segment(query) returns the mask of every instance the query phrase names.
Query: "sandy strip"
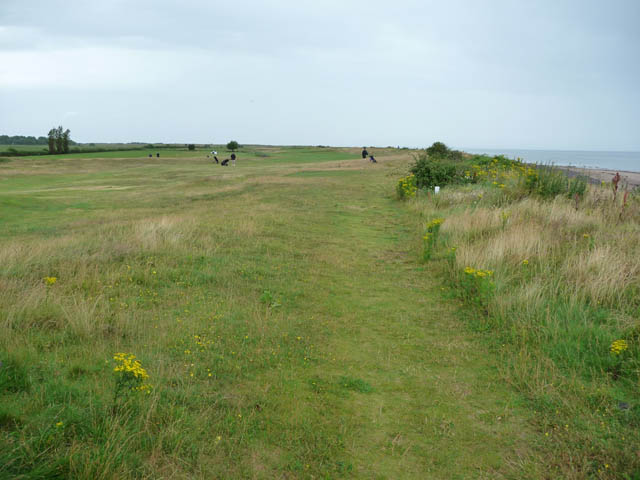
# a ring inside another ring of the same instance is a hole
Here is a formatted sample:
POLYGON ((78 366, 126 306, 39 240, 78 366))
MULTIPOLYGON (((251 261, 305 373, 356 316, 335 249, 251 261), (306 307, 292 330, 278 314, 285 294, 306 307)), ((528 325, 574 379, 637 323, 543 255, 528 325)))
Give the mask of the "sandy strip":
POLYGON ((559 166, 558 168, 565 170, 569 176, 583 175, 589 177, 593 183, 598 183, 605 182, 609 183, 618 171, 621 177, 621 181, 620 186, 624 189, 625 184, 632 188, 640 186, 640 172, 634 172, 618 170, 613 170, 598 168, 561 167, 559 166))

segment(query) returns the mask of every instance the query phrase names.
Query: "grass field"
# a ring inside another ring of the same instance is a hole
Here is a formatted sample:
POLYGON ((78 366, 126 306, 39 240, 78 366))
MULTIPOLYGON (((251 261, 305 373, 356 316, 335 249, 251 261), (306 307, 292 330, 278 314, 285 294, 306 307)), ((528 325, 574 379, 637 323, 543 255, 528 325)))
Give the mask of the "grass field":
POLYGON ((475 311, 449 293, 438 267, 420 262, 421 246, 414 240, 423 227, 422 206, 411 208, 395 199, 394 188, 411 159, 407 151, 378 150, 376 166, 360 160, 358 149, 278 147, 244 147, 236 167, 217 167, 200 151, 162 151, 160 159, 137 155, 75 155, 11 159, 0 166, 0 478, 417 478, 555 478, 569 475, 553 461, 559 451, 536 420, 539 413, 519 390, 506 382, 501 352, 471 327, 475 311), (142 391, 117 390, 115 353, 134 353, 149 376, 142 391))

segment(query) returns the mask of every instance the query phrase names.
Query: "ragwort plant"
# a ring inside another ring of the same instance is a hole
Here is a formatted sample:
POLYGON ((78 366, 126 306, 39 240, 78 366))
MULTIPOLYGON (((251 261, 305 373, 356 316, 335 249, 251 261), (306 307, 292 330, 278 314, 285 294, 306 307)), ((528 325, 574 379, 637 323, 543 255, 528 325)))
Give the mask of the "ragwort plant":
POLYGON ((149 394, 151 390, 152 385, 145 382, 149 379, 149 375, 135 355, 124 353, 116 353, 113 358, 116 363, 114 368, 115 378, 114 401, 114 409, 119 399, 127 397, 130 393, 140 392, 149 394))
POLYGON ((426 231, 423 237, 423 260, 426 261, 431 260, 433 252, 436 246, 437 241, 441 225, 445 220, 442 218, 436 218, 429 222, 426 226, 426 231))
POLYGON ((468 266, 464 269, 463 274, 460 278, 460 282, 461 292, 465 300, 483 309, 487 313, 489 304, 495 290, 495 285, 493 281, 493 276, 494 272, 492 270, 476 269, 468 266))
POLYGON ((411 173, 405 177, 401 178, 398 182, 396 189, 397 195, 399 199, 403 199, 415 197, 417 190, 416 179, 415 174, 411 173))
POLYGON ((619 339, 612 342, 609 349, 610 354, 613 360, 613 361, 609 369, 610 376, 615 380, 624 375, 624 371, 628 368, 631 358, 629 354, 629 345, 627 341, 623 339, 619 339))

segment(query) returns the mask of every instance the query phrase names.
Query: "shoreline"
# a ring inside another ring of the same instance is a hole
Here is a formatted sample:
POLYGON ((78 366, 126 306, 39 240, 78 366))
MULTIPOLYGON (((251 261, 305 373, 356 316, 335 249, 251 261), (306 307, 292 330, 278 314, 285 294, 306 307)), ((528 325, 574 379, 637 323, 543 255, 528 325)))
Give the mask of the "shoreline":
POLYGON ((563 170, 570 176, 584 175, 590 179, 591 183, 599 184, 604 181, 605 182, 610 183, 616 173, 619 173, 621 177, 621 186, 626 184, 633 189, 640 186, 640 172, 600 168, 590 168, 566 166, 556 166, 556 168, 563 170))

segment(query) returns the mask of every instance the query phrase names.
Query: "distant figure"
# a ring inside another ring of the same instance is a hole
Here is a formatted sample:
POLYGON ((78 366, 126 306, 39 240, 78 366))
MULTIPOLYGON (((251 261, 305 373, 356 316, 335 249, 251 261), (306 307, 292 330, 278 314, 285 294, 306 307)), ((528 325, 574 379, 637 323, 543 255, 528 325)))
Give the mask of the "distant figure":
POLYGON ((370 154, 369 159, 372 163, 377 163, 377 162, 373 155, 371 155, 370 154))
POLYGON ((228 166, 229 160, 230 159, 225 159, 221 162, 221 166, 228 166))
POLYGON ((366 151, 366 147, 363 147, 362 154, 362 158, 365 159, 366 159, 369 154, 367 150, 366 151))
POLYGON ((160 153, 158 153, 160 152, 156 153, 156 157, 159 158, 160 157, 160 153))
POLYGON ((149 154, 148 157, 151 158, 154 156, 151 154, 149 154))
POLYGON ((235 153, 232 153, 231 158, 233 167, 234 165, 235 167, 236 161, 236 157, 235 153))
POLYGON ((213 159, 214 158, 216 164, 220 163, 219 162, 218 158, 216 158, 218 157, 214 155, 213 159))

